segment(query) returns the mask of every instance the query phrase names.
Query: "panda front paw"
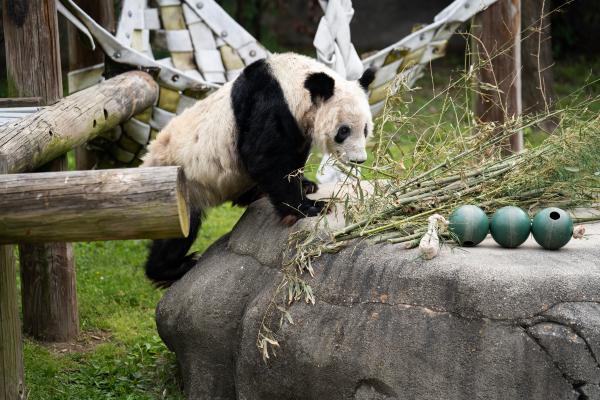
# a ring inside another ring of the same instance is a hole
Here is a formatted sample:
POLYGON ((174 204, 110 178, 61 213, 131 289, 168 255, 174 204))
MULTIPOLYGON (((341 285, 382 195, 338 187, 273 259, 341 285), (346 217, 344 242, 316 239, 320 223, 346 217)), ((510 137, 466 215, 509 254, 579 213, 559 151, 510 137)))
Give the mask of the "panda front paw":
POLYGON ((308 199, 304 199, 293 214, 283 215, 281 219, 282 223, 287 226, 291 226, 295 224, 299 219, 307 217, 312 217, 320 215, 325 209, 328 214, 330 211, 327 202, 321 201, 317 201, 308 199))
POLYGON ((323 201, 316 200, 304 199, 300 205, 299 210, 305 217, 313 217, 319 215, 325 209, 327 209, 327 203, 323 201))
POLYGON ((316 193, 319 189, 318 185, 314 182, 304 177, 303 177, 302 181, 302 185, 303 191, 306 194, 304 195, 316 193))

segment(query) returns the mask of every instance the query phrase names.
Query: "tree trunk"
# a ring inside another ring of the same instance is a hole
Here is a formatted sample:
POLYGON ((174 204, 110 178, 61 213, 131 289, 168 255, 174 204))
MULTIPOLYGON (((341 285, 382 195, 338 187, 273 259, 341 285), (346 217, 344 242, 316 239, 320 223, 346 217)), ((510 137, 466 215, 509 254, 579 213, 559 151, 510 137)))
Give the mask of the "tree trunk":
POLYGON ((111 240, 185 237, 189 232, 189 217, 187 191, 183 172, 179 166, 60 172, 0 175, 0 196, 3 200, 0 205, 0 243, 111 240))
MULTIPOLYGON (((473 46, 478 61, 479 71, 479 94, 475 100, 475 112, 480 121, 503 123, 510 119, 521 115, 521 64, 520 31, 521 20, 520 13, 520 0, 499 0, 487 9, 475 16, 472 26, 474 39, 473 46)), ((521 131, 513 135, 505 148, 507 152, 521 152, 523 139, 521 131)))

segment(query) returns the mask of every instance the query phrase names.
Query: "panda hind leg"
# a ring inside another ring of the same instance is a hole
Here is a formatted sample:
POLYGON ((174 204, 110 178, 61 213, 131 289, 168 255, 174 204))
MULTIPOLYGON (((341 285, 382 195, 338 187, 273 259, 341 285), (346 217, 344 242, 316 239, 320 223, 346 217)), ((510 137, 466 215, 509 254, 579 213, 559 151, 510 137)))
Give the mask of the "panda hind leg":
POLYGON ((146 276, 158 287, 166 288, 170 286, 194 267, 197 261, 196 253, 186 254, 194 243, 201 225, 202 212, 198 210, 191 210, 189 235, 185 238, 165 239, 153 240, 150 246, 149 253, 145 266, 146 276))

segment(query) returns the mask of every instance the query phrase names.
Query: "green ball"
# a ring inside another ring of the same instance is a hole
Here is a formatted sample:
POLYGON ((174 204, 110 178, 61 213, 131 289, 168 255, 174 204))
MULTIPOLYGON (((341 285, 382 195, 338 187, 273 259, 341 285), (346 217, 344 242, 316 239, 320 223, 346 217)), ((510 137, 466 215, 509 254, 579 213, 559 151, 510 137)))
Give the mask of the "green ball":
POLYGON ((477 245, 486 238, 489 228, 489 221, 487 216, 479 207, 472 205, 464 205, 455 210, 449 217, 449 229, 455 236, 461 246, 472 247, 477 245))
POLYGON ((525 242, 529 236, 531 228, 531 222, 527 213, 518 207, 510 206, 499 208, 494 214, 490 223, 490 231, 493 238, 500 246, 507 248, 516 248, 525 242))
POLYGON ((560 208, 551 207, 542 210, 535 215, 532 224, 532 234, 537 243, 547 250, 556 250, 562 247, 570 241, 573 233, 573 222, 569 214, 560 208))

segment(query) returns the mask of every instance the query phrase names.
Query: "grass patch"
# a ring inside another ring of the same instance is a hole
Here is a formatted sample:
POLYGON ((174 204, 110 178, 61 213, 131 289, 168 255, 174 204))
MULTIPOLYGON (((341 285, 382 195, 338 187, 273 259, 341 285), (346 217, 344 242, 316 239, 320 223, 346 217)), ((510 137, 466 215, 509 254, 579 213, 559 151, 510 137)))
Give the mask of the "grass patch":
MULTIPOLYGON (((25 367, 28 398, 32 400, 95 399, 182 399, 176 377, 177 373, 174 355, 164 345, 158 336, 154 320, 155 307, 162 294, 161 290, 156 289, 146 280, 142 266, 147 252, 147 241, 134 240, 130 241, 112 241, 75 244, 78 296, 81 329, 87 333, 101 332, 106 339, 83 352, 60 352, 29 340, 25 340, 25 367)), ((210 212, 193 247, 197 251, 203 251, 216 239, 229 231, 241 216, 243 209, 224 204, 210 212)))

